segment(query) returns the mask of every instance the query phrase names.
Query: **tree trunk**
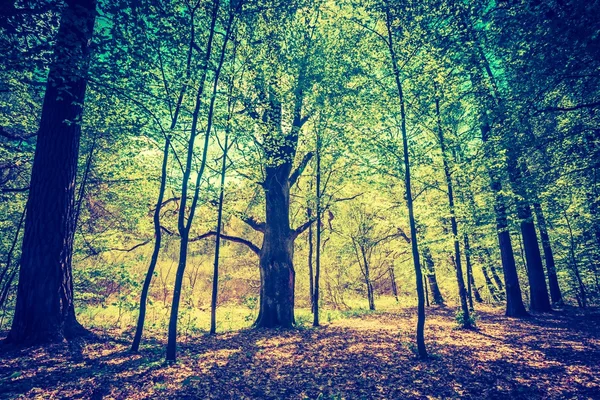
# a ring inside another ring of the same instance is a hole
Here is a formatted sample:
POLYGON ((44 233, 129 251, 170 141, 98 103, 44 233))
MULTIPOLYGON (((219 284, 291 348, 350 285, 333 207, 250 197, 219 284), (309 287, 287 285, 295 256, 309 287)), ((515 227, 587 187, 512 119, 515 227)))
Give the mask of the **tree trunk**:
POLYGON ((370 278, 370 268, 368 259, 367 259, 365 247, 361 244, 360 246, 361 254, 363 260, 364 272, 365 282, 367 289, 367 297, 369 306, 369 310, 375 311, 374 297, 373 288, 372 282, 370 278))
POLYGON ((491 280, 489 274, 488 267, 484 264, 486 263, 482 263, 481 266, 485 281, 487 287, 491 297, 494 302, 498 302, 502 300, 497 291, 497 289, 493 282, 491 280))
POLYGON ((267 166, 264 185, 266 205, 266 222, 263 243, 259 261, 261 275, 260 310, 254 326, 268 328, 280 326, 286 328, 291 328, 294 324, 294 298, 295 272, 293 266, 294 236, 289 224, 289 199, 290 189, 289 178, 291 167, 291 161, 279 165, 267 166))
POLYGON ((406 127, 406 114, 404 96, 402 82, 396 56, 392 31, 392 20, 388 3, 386 3, 385 11, 386 15, 387 43, 394 76, 396 84, 401 117, 401 130, 403 150, 404 172, 405 172, 404 181, 411 236, 411 245, 416 281, 416 287, 418 300, 417 313, 417 324, 416 339, 418 356, 423 359, 428 357, 424 337, 425 315, 425 298, 418 245, 417 231, 414 213, 413 200, 411 188, 410 160, 409 158, 408 137, 406 127))
POLYGON ((210 134, 212 127, 214 107, 219 78, 224 59, 231 26, 231 18, 225 37, 214 78, 207 119, 207 125, 204 135, 204 143, 200 169, 197 173, 194 194, 186 222, 186 205, 188 197, 188 189, 190 177, 192 173, 192 163, 194 156, 194 145, 197 134, 197 127, 207 74, 213 46, 213 42, 220 1, 214 0, 211 15, 210 28, 205 55, 201 69, 201 76, 195 100, 195 106, 192 116, 192 123, 187 145, 187 154, 185 167, 182 180, 181 200, 178 217, 178 229, 180 236, 180 243, 179 260, 176 274, 169 322, 166 355, 166 361, 171 362, 176 361, 177 345, 177 333, 178 313, 185 269, 186 268, 189 239, 189 235, 194 216, 199 195, 199 189, 206 163, 210 134))
MULTIPOLYGON (((309 295, 311 306, 311 311, 313 314, 315 310, 314 303, 314 281, 313 258, 313 230, 311 225, 308 229, 308 258, 309 280, 309 295)), ((312 218, 312 211, 309 205, 307 208, 307 218, 310 219, 312 218)))
POLYGON ((540 237, 545 260, 548 277, 551 299, 553 304, 562 304, 562 294, 558 282, 554 258, 546 222, 542 208, 541 203, 534 203, 534 210, 538 224, 538 228, 540 232, 540 237))
POLYGON ((393 264, 389 267, 389 271, 391 283, 391 289, 397 303, 399 302, 397 285, 394 270, 393 264))
POLYGON ((432 300, 433 304, 444 306, 444 301, 436 279, 435 266, 429 247, 423 245, 423 255, 426 273, 426 276, 432 296, 432 300))
POLYGON ((320 277, 321 255, 321 251, 322 247, 321 243, 322 225, 321 221, 322 217, 321 202, 321 147, 322 145, 320 132, 318 128, 316 131, 316 211, 317 215, 316 226, 316 260, 315 258, 316 265, 314 287, 314 294, 313 305, 314 309, 313 322, 313 326, 319 326, 319 291, 320 277))
MULTIPOLYGON (((457 222, 455 213, 454 194, 453 183, 448 158, 446 152, 446 145, 442 126, 439 99, 437 92, 437 84, 433 83, 436 91, 435 104, 438 136, 442 157, 444 174, 446 182, 448 202, 450 211, 451 228, 453 237, 455 258, 456 275, 459 292, 459 298, 463 315, 463 320, 462 327, 471 329, 472 325, 467 297, 467 293, 463 276, 461 256, 457 222)), ((470 289, 469 296, 470 298, 470 289)))
POLYGON ((519 219, 521 219, 520 227, 523 240, 523 245, 527 262, 527 273, 529 281, 530 293, 530 307, 532 311, 547 312, 552 310, 548 293, 537 237, 530 206, 525 204, 518 206, 517 212, 519 219))
POLYGON ((140 300, 138 320, 134 337, 131 348, 131 352, 138 352, 141 340, 145 320, 147 300, 151 283, 158 260, 162 239, 162 233, 160 223, 160 215, 166 187, 168 156, 170 144, 170 137, 166 137, 161 170, 161 178, 158 197, 153 217, 155 240, 152 256, 143 285, 140 300))
POLYGON ((576 246, 571 226, 570 220, 566 211, 563 212, 569 233, 570 243, 569 251, 569 255, 571 260, 570 264, 576 278, 579 290, 579 294, 577 297, 578 302, 581 308, 587 308, 587 297, 585 287, 581 277, 576 256, 576 246))
MULTIPOLYGON (((170 136, 165 136, 165 147, 163 151, 163 156, 159 192, 153 219, 155 239, 153 252, 141 292, 138 320, 134 337, 131 349, 132 352, 138 352, 144 326, 148 295, 154 273, 158 260, 162 239, 162 232, 160 224, 160 215, 166 187, 168 158, 170 143, 170 136)), ((171 120, 170 131, 174 130, 177 124, 184 97, 187 91, 191 73, 192 51, 193 53, 195 42, 195 34, 194 19, 195 11, 192 11, 190 18, 190 26, 191 30, 186 67, 185 80, 180 90, 171 120)), ((163 301, 166 305, 166 294, 163 301)))
POLYGON ((63 9, 45 94, 32 171, 25 223, 16 307, 12 326, 7 338, 8 342, 27 344, 61 340, 82 334, 84 330, 76 320, 73 301, 73 288, 71 262, 74 233, 74 196, 81 128, 81 121, 85 96, 89 58, 89 50, 96 14, 96 0, 69 0, 63 9))
MULTIPOLYGON (((506 292, 506 310, 505 315, 509 317, 526 317, 528 314, 523 304, 522 295, 515 262, 513 249, 508 226, 508 221, 506 213, 505 197, 502 192, 502 184, 493 167, 489 167, 488 171, 490 178, 490 185, 495 197, 495 201, 494 208, 496 220, 496 228, 501 256, 506 292)), ((482 139, 484 146, 486 156, 490 159, 495 159, 491 153, 491 145, 488 141, 491 128, 484 122, 481 127, 482 139)))
POLYGON ((464 234, 463 238, 464 242, 465 259, 466 263, 467 273, 469 285, 469 300, 471 309, 473 309, 473 296, 477 302, 481 303, 483 300, 476 285, 474 280, 472 264, 471 259, 471 249, 469 239, 467 234, 464 234))

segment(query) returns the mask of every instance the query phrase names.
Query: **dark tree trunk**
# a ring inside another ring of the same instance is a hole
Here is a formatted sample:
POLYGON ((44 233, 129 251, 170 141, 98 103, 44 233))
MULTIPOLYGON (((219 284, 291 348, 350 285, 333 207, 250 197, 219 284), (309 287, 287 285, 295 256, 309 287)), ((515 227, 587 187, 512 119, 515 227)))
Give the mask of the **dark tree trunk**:
POLYGON ((482 263, 481 266, 485 281, 486 287, 487 287, 493 302, 498 302, 502 300, 501 296, 498 293, 498 291, 496 287, 490 278, 488 268, 485 264, 486 263, 482 263))
POLYGON ((468 286, 470 307, 473 309, 473 296, 477 302, 481 303, 483 300, 474 280, 472 264, 471 259, 471 249, 468 235, 466 233, 463 237, 464 243, 465 258, 469 285, 468 286))
POLYGON ((530 290, 530 308, 534 311, 546 312, 552 310, 548 293, 537 237, 530 206, 524 205, 518 206, 517 215, 521 221, 520 226, 522 236, 525 255, 527 262, 527 272, 530 290))
POLYGON ((321 251, 322 247, 321 242, 322 227, 321 192, 321 145, 322 147, 320 132, 317 128, 316 147, 316 210, 317 214, 316 225, 316 257, 314 289, 313 307, 314 311, 313 320, 313 326, 319 326, 319 293, 320 277, 321 255, 321 251))
POLYGON ((131 352, 137 352, 141 341, 145 319, 146 312, 147 300, 151 283, 158 260, 162 239, 162 233, 160 223, 160 215, 166 187, 168 156, 170 144, 170 137, 166 137, 161 170, 161 178, 158 197, 153 217, 155 240, 152 256, 143 285, 140 300, 138 320, 134 337, 131 348, 131 352))
POLYGON ((524 187, 522 168, 519 162, 516 150, 508 147, 508 169, 510 181, 517 196, 517 216, 520 221, 520 228, 522 239, 522 246, 525 257, 527 274, 529 283, 530 297, 530 309, 533 311, 538 311, 542 312, 551 311, 551 306, 547 288, 541 256, 531 208, 527 200, 528 194, 524 187))
POLYGON ((424 285, 424 289, 426 304, 427 307, 430 307, 429 294, 428 286, 427 281, 427 279, 424 279, 423 281, 424 285))
POLYGON ((212 52, 215 28, 220 2, 219 0, 214 0, 212 6, 210 28, 203 63, 201 67, 201 76, 195 100, 195 106, 192 116, 192 123, 187 145, 187 154, 185 167, 182 180, 181 200, 178 217, 178 229, 180 236, 180 243, 179 260, 176 274, 169 322, 166 355, 166 361, 171 362, 176 361, 177 345, 177 333, 178 313, 184 275, 186 266, 190 231, 196 209, 202 176, 205 168, 210 134, 212 128, 214 107, 219 78, 224 59, 231 26, 231 19, 225 36, 225 40, 222 46, 217 69, 214 78, 207 119, 207 125, 204 135, 204 143, 200 169, 197 173, 194 194, 186 220, 189 179, 192 173, 192 162, 194 158, 194 147, 196 136, 198 135, 197 128, 203 93, 212 52))
POLYGON ((397 284, 395 276, 393 264, 389 268, 389 270, 391 285, 392 294, 394 295, 396 302, 399 302, 397 284))
MULTIPOLYGON (((315 309, 314 304, 314 281, 313 258, 313 230, 312 225, 308 228, 308 258, 309 280, 309 295, 311 306, 311 311, 313 314, 315 309)), ((312 211, 310 207, 307 207, 307 218, 310 220, 312 217, 312 211)))
POLYGON ((436 90, 435 105, 437 125, 437 131, 442 157, 444 174, 446 182, 448 202, 450 211, 450 219, 454 245, 455 265, 456 275, 459 292, 459 298, 463 315, 463 320, 462 327, 467 328, 472 327, 469 307, 462 268, 462 261, 460 251, 460 246, 458 232, 458 227, 455 213, 454 194, 453 184, 448 157, 446 151, 446 146, 444 134, 442 127, 439 99, 437 92, 437 86, 434 81, 435 92, 436 90))
POLYGON ((444 305, 444 301, 436 279, 435 266, 433 258, 430 251, 429 247, 425 246, 423 248, 423 255, 426 273, 426 276, 432 296, 432 300, 433 304, 440 305, 444 305))
POLYGON ((373 287, 372 282, 370 278, 370 269, 369 262, 366 255, 366 251, 364 246, 360 245, 361 254, 363 263, 364 271, 365 282, 367 289, 367 297, 369 306, 369 310, 375 311, 374 296, 373 287))
MULTIPOLYGON (((506 201, 505 197, 502 193, 502 184, 493 167, 489 167, 488 171, 490 178, 490 185, 495 197, 495 202, 494 206, 496 221, 496 228, 501 256, 506 292, 506 310, 505 315, 511 317, 524 317, 528 315, 522 300, 522 295, 515 262, 513 249, 508 226, 508 221, 506 213, 506 201)), ((491 149, 491 143, 488 142, 490 132, 490 128, 487 123, 483 123, 481 127, 482 139, 484 145, 486 156, 490 159, 494 159, 491 149)))
POLYGON ((388 48, 397 90, 401 117, 401 132, 402 138, 404 170, 405 174, 404 179, 407 205, 411 236, 411 245, 416 281, 416 287, 418 300, 417 313, 417 328, 416 333, 417 351, 420 358, 424 359, 428 357, 424 337, 425 315, 425 297, 418 244, 417 231, 414 213, 413 200, 411 186, 410 161, 409 157, 408 136, 406 126, 406 117, 405 103, 402 82, 396 54, 394 46, 394 40, 392 30, 392 17, 390 13, 389 4, 386 3, 385 11, 386 15, 387 41, 388 48))
POLYGON ((74 234, 74 197, 83 108, 87 83, 87 75, 89 60, 89 45, 92 36, 96 13, 96 0, 69 0, 63 9, 45 94, 32 171, 25 223, 16 307, 12 327, 6 340, 13 343, 36 343, 61 340, 82 334, 84 330, 76 320, 73 301, 73 287, 71 265, 74 234))
MULTIPOLYGON (((151 259, 143 285, 140 299, 139 314, 134 337, 131 348, 131 352, 138 352, 144 327, 148 295, 160 251, 162 240, 162 232, 160 224, 160 214, 162 210, 165 189, 166 189, 168 158, 170 143, 170 136, 166 136, 162 162, 159 192, 153 218, 155 239, 153 251, 151 259)), ((195 44, 195 33, 194 22, 195 10, 193 10, 190 17, 190 26, 191 30, 186 67, 185 80, 180 90, 171 120, 170 131, 173 131, 177 125, 183 100, 188 88, 188 84, 191 74, 191 66, 193 47, 195 44)))
POLYGON ((579 289, 579 293, 577 297, 578 302, 581 308, 587 308, 587 298, 585 286, 581 277, 580 271, 578 265, 576 254, 576 245, 573 234, 571 226, 570 220, 566 211, 563 212, 569 233, 570 243, 569 251, 570 261, 571 268, 575 275, 579 289))
POLYGON ((534 203, 534 209, 540 233, 540 237, 545 260, 548 277, 551 299, 553 304, 562 304, 562 294, 558 282, 554 258, 546 222, 542 208, 540 203, 534 203))
POLYGON ((266 222, 263 243, 259 261, 261 276, 260 303, 260 311, 254 326, 268 328, 280 326, 286 328, 290 328, 295 324, 294 313, 294 298, 295 272, 293 267, 294 235, 290 227, 289 216, 289 204, 290 186, 289 179, 291 168, 291 160, 278 165, 267 166, 264 185, 266 205, 266 222))

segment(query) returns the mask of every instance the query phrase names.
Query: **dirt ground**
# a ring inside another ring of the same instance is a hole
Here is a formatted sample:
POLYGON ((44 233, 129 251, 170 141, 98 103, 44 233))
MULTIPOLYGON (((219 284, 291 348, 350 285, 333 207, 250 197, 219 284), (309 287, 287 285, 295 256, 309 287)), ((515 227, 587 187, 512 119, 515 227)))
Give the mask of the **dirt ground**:
POLYGON ((0 398, 20 398, 163 399, 167 398, 254 399, 394 399, 421 398, 436 399, 459 398, 521 399, 553 398, 600 399, 600 309, 585 314, 572 310, 560 311, 519 320, 504 317, 501 309, 485 308, 478 310, 477 331, 457 330, 453 308, 429 308, 425 335, 431 359, 419 362, 414 353, 415 309, 407 309, 399 313, 379 313, 334 321, 322 327, 282 331, 275 330, 248 330, 201 337, 180 346, 179 361, 176 365, 164 365, 164 338, 149 338, 139 354, 128 353, 129 338, 112 336, 26 349, 0 347, 0 398))

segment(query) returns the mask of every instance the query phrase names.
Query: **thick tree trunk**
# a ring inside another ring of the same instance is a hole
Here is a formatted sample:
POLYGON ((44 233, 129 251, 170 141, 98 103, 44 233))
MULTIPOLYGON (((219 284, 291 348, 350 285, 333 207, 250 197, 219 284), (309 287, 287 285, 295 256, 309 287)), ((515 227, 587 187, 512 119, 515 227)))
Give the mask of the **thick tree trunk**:
POLYGON ((540 232, 540 237, 545 260, 548 277, 551 299, 553 304, 562 304, 562 294, 558 282, 553 252, 548 232, 547 226, 542 207, 540 203, 534 203, 534 210, 538 224, 538 228, 540 232))
POLYGON ((76 320, 73 302, 73 287, 71 267, 74 232, 74 194, 81 129, 81 121, 86 88, 89 59, 89 46, 92 36, 96 13, 96 0, 69 0, 63 10, 54 50, 54 59, 50 67, 44 100, 32 171, 25 223, 16 307, 12 327, 6 340, 13 343, 36 343, 61 340, 81 334, 85 331, 76 320))
POLYGON ((433 258, 430 251, 429 247, 425 246, 423 248, 423 255, 426 273, 426 276, 432 296, 432 303, 438 305, 444 305, 444 300, 438 285, 435 270, 435 266, 433 258))
POLYGON ((266 207, 266 222, 262 249, 260 255, 261 288, 260 293, 260 311, 254 326, 268 328, 280 326, 286 328, 291 328, 294 324, 294 296, 295 274, 293 266, 294 236, 289 224, 289 201, 290 187, 289 178, 291 163, 287 162, 276 166, 266 166, 266 178, 264 184, 266 207))
POLYGON ((527 272, 530 290, 530 308, 534 311, 546 312, 552 310, 548 293, 540 251, 530 206, 525 204, 518 206, 517 212, 518 216, 521 221, 520 226, 522 236, 525 255, 527 262, 527 272))
POLYGON ((514 191, 517 196, 517 216, 520 221, 520 229, 521 233, 523 250, 526 262, 530 294, 530 309, 534 311, 538 311, 542 312, 551 311, 551 306, 547 288, 541 256, 531 208, 527 200, 528 194, 524 187, 522 167, 519 163, 518 155, 515 150, 509 147, 507 158, 509 177, 514 191))
MULTIPOLYGON (((495 201, 494 208, 496 220, 496 228, 501 256, 506 294, 506 310, 505 315, 511 317, 524 317, 528 315, 523 303, 521 290, 516 267, 506 212, 505 198, 502 192, 502 184, 492 166, 488 170, 490 178, 490 185, 495 197, 495 201)), ((493 159, 489 142, 490 126, 483 122, 481 129, 486 155, 491 159, 493 159)))

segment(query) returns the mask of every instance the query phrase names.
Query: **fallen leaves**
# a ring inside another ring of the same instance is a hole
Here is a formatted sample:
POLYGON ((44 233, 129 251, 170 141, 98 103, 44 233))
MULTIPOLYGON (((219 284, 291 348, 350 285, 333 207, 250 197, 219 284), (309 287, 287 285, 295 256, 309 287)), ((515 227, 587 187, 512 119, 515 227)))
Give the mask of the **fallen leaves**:
POLYGON ((123 338, 83 343, 78 354, 67 344, 4 352, 0 357, 0 398, 105 398, 110 399, 191 398, 280 399, 429 398, 594 398, 600 394, 600 371, 597 361, 600 357, 600 317, 596 314, 584 316, 569 312, 543 315, 524 320, 506 319, 498 308, 477 310, 481 317, 476 331, 456 330, 452 308, 429 308, 425 339, 433 358, 419 362, 411 350, 415 320, 412 309, 396 313, 380 313, 338 321, 317 329, 281 330, 247 330, 213 336, 199 336, 181 346, 180 363, 166 366, 162 361, 164 344, 151 338, 139 354, 130 354, 123 338))

